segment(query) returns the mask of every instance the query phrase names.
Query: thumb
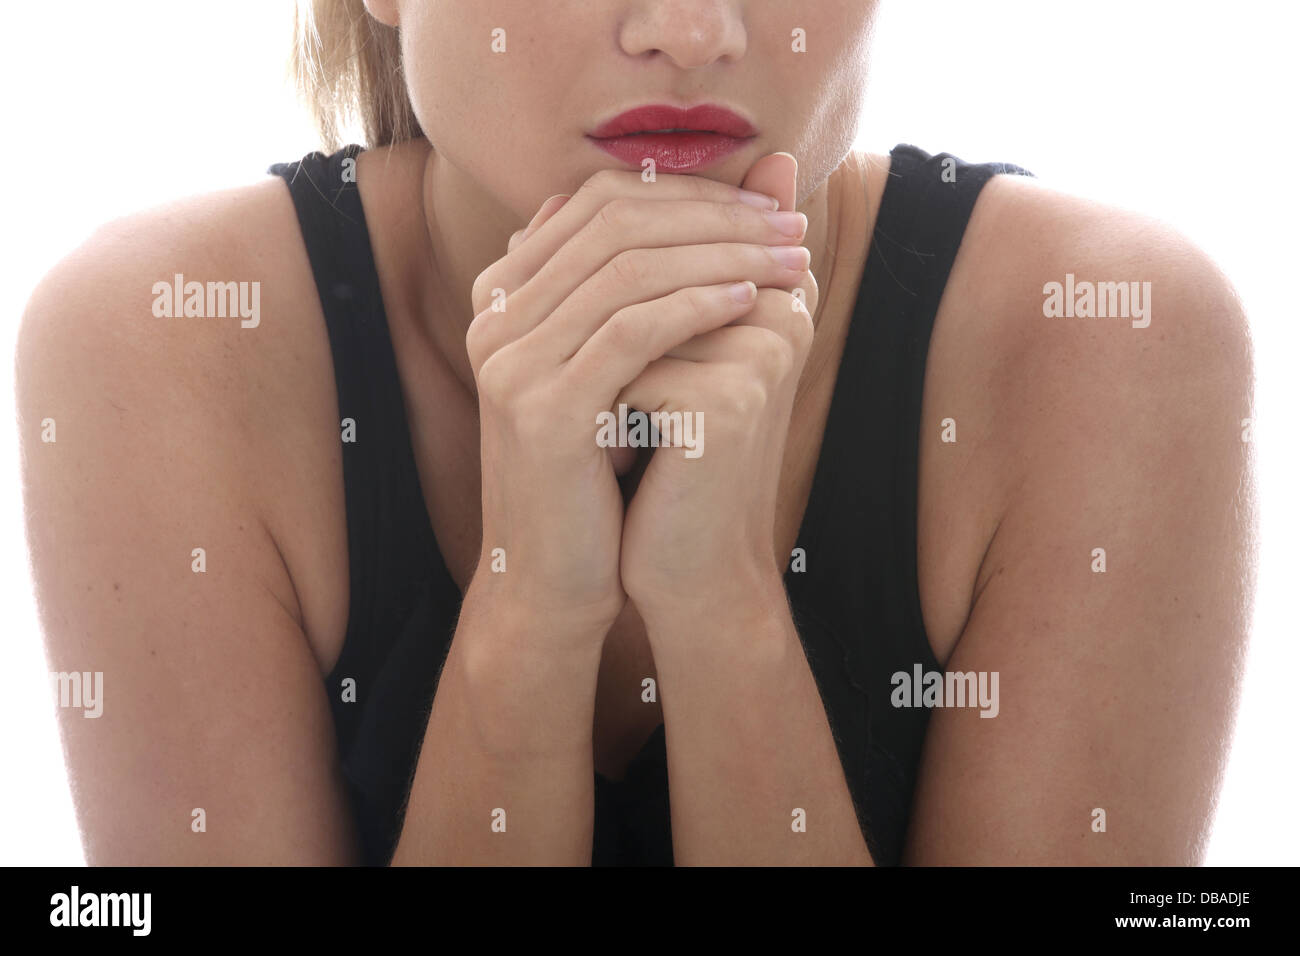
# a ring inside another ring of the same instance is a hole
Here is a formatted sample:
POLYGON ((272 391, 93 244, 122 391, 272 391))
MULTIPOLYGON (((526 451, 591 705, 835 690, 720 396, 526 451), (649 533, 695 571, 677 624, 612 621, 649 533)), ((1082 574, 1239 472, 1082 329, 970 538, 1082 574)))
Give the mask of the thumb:
POLYGON ((778 152, 763 157, 756 161, 744 178, 741 188, 767 194, 779 200, 781 211, 795 211, 798 163, 792 154, 785 152, 778 152))

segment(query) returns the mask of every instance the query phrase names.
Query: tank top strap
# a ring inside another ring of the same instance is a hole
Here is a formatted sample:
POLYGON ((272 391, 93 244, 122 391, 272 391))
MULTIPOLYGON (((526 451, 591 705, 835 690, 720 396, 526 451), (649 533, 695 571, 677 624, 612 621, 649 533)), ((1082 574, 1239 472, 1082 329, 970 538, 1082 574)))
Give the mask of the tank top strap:
MULTIPOLYGON (((353 601, 396 597, 391 590, 432 571, 433 543, 410 444, 407 417, 378 276, 356 176, 356 162, 363 148, 352 144, 328 156, 317 151, 295 162, 273 165, 269 171, 285 180, 292 197, 316 284, 331 348, 337 390, 348 528, 351 593, 353 601), (412 516, 426 516, 426 521, 412 524, 412 516)), ((380 608, 351 608, 350 621, 372 623, 380 608)))
POLYGON ((969 164, 945 152, 932 156, 914 146, 900 145, 891 150, 891 162, 841 360, 799 546, 805 550, 806 571, 785 576, 803 646, 823 697, 863 829, 878 865, 896 864, 900 859, 915 777, 929 716, 927 710, 901 710, 891 707, 891 674, 939 669, 924 628, 917 567, 918 481, 922 399, 928 350, 936 314, 980 191, 995 174, 1028 174, 1007 164, 969 164))
POLYGON ((370 864, 388 862, 400 824, 410 765, 417 754, 436 679, 454 626, 460 595, 443 562, 428 517, 411 442, 403 395, 356 173, 356 160, 363 150, 353 144, 331 155, 316 153, 268 168, 288 185, 317 289, 332 355, 340 422, 330 424, 340 439, 348 541, 349 599, 347 631, 338 661, 326 680, 344 774, 357 815, 364 858, 370 864))
MULTIPOLYGON (((892 500, 894 551, 880 556, 894 564, 908 631, 924 635, 917 570, 918 490, 922 400, 929 347, 940 304, 977 201, 985 185, 996 175, 1033 175, 1021 167, 1004 163, 970 164, 947 152, 931 155, 913 145, 901 144, 891 151, 890 181, 877 220, 849 345, 854 368, 866 367, 866 402, 884 402, 874 414, 880 433, 875 445, 864 446, 887 452, 890 468, 862 469, 878 481, 877 500, 892 500)), ((927 639, 918 658, 937 668, 927 639)))

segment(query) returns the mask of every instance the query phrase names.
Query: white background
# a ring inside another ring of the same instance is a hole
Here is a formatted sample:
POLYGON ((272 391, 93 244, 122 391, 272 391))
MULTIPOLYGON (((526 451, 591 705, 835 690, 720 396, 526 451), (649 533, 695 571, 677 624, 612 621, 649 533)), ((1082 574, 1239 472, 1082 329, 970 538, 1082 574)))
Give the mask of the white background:
MULTIPOLYGON (((1023 165, 1051 184, 1166 219, 1206 249, 1232 278, 1251 315, 1258 375, 1255 418, 1262 511, 1261 567, 1252 642, 1232 756, 1207 863, 1216 864, 1292 864, 1297 862, 1295 704, 1300 667, 1293 596, 1299 578, 1296 438, 1286 431, 1300 404, 1296 356, 1297 159, 1295 39, 1300 32, 1297 4, 1275 0, 1229 3, 1180 0, 997 0, 884 0, 860 145, 883 152, 900 140, 974 161, 1000 160, 1023 165)), ((256 179, 270 162, 294 159, 317 146, 286 79, 290 5, 286 0, 66 2, 12 4, 4 11, 6 47, 0 70, 9 138, 0 240, 0 348, 10 357, 21 309, 39 276, 103 221, 171 198, 256 179)), ((58 740, 24 548, 10 361, 0 362, 0 395, 10 432, 0 449, 0 600, 6 615, 0 679, 0 864, 77 864, 82 858, 58 740)))

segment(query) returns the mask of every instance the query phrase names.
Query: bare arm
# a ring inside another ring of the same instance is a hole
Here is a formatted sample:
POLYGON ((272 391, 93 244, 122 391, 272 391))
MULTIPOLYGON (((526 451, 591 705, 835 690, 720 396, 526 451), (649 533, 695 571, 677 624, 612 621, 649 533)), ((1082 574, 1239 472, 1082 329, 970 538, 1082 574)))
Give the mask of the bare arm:
POLYGON ((655 647, 669 746, 674 860, 681 865, 872 865, 818 689, 790 615, 779 573, 740 590, 746 596, 738 602, 721 601, 674 616, 646 620, 650 635, 672 635, 655 647))
MULTIPOLYGON (((307 549, 272 533, 286 513, 268 476, 277 442, 295 431, 294 388, 268 387, 264 376, 301 351, 285 334, 287 313, 315 294, 305 260, 259 257, 260 269, 229 260, 243 233, 272 236, 275 249, 297 249, 289 198, 278 183, 196 204, 179 216, 148 214, 107 228, 46 278, 28 306, 16 358, 28 529, 50 671, 102 676, 102 717, 85 718, 81 708, 62 708, 59 717, 86 856, 92 864, 356 864, 361 858, 321 669, 308 637, 289 562, 319 543, 314 525, 294 530, 310 537, 307 549), (159 319, 150 313, 151 283, 179 271, 189 276, 262 280, 264 325, 244 331, 234 319, 159 319)), ((491 573, 471 586, 440 682, 394 863, 539 862, 590 863, 592 824, 591 714, 603 628, 555 614, 523 612, 491 573), (505 811, 504 832, 492 829, 495 808, 505 811)), ((307 419, 331 434, 328 414, 307 419)), ((313 468, 330 460, 312 453, 313 468)))
POLYGON ((505 598, 489 570, 471 582, 435 696, 393 864, 508 864, 591 865, 594 775, 591 740, 600 649, 606 622, 562 621, 554 616, 535 614, 505 598))
POLYGON ((601 646, 625 599, 618 577, 623 508, 611 452, 600 443, 596 427, 630 377, 670 349, 743 314, 757 287, 737 299, 731 286, 737 274, 795 282, 801 273, 771 254, 763 242, 720 244, 723 239, 758 239, 787 244, 797 238, 776 228, 731 187, 689 177, 662 177, 649 200, 636 174, 608 171, 592 176, 570 202, 548 203, 474 285, 476 316, 466 340, 480 400, 484 549, 438 689, 396 861, 591 862, 593 812, 592 728, 601 646), (496 549, 507 559, 501 574, 494 573, 489 556, 496 549), (501 308, 492 308, 492 289, 510 292, 501 308), (494 812, 505 832, 490 827, 494 812), (695 238, 706 245, 674 245, 695 238))
POLYGON ((336 864, 356 861, 356 849, 324 686, 304 633, 292 583, 265 525, 248 477, 259 471, 235 422, 241 384, 213 362, 223 335, 240 335, 239 326, 168 325, 150 314, 149 290, 163 263, 102 240, 70 258, 42 283, 25 314, 17 355, 18 403, 28 534, 50 671, 102 675, 100 717, 84 717, 82 708, 60 707, 59 720, 86 857, 92 865, 229 864, 336 864))
MULTIPOLYGON (((1018 314, 1022 339, 1015 365, 1003 369, 996 384, 997 428, 967 419, 967 433, 996 436, 1010 468, 1007 501, 979 573, 972 610, 946 670, 1000 673, 1000 708, 991 720, 975 709, 939 709, 932 715, 905 860, 925 864, 1195 864, 1201 860, 1226 757, 1247 630, 1252 576, 1253 491, 1242 420, 1251 416, 1251 351, 1240 304, 1212 264, 1183 241, 1118 220, 1090 217, 1074 232, 1042 217, 1045 249, 1062 233, 1075 237, 1068 261, 1029 257, 1004 283, 1032 307, 1018 314), (1071 270, 1083 278, 1152 281, 1152 320, 1146 329, 1121 319, 1045 319, 1040 285, 1071 270)), ((1019 208, 1033 222, 1035 197, 1019 208)))

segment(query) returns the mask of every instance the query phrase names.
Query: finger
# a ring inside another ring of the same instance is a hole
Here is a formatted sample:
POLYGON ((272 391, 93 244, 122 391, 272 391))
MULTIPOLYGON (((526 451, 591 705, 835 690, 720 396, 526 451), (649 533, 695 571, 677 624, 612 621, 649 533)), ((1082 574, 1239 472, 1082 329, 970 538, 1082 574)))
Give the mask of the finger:
MULTIPOLYGON (((712 278, 677 272, 679 266, 698 262, 696 256, 709 254, 709 244, 742 243, 796 247, 806 232, 808 219, 803 213, 762 211, 743 204, 668 200, 656 202, 619 200, 606 205, 575 239, 564 246, 516 294, 523 308, 515 311, 526 323, 513 331, 520 337, 554 312, 584 283, 600 275, 596 294, 605 300, 625 298, 643 272, 654 271, 653 280, 669 282, 669 287, 653 286, 643 289, 642 301, 691 285, 711 284, 726 279, 750 278, 762 285, 791 278, 768 269, 712 278), (662 257, 644 250, 663 250, 662 257), (694 249, 683 256, 678 250, 694 249), (661 259, 666 263, 658 267, 653 264, 661 259)), ((800 253, 794 254, 801 272, 811 260, 800 253)), ((575 351, 580 342, 568 342, 568 355, 575 351)), ((588 328, 581 336, 582 341, 594 330, 588 328)), ((630 302, 619 300, 617 308, 630 302)))
POLYGON ((785 152, 780 152, 765 156, 756 161, 742 182, 741 187, 774 196, 780 203, 779 209, 792 210, 796 208, 798 162, 792 154, 785 152))
POLYGON ((758 290, 752 282, 680 289, 660 299, 627 307, 613 314, 565 366, 564 373, 588 384, 602 400, 608 400, 670 350, 702 334, 721 327, 751 309, 758 296, 758 290))
POLYGON ((714 363, 732 361, 743 355, 752 327, 748 328, 733 323, 718 329, 697 336, 667 351, 663 357, 698 363, 714 363))
POLYGON ((566 194, 558 194, 548 198, 539 208, 537 212, 525 227, 512 234, 508 242, 507 253, 512 252, 558 210, 570 197, 566 194))
POLYGON ((759 372, 766 381, 781 381, 793 370, 802 369, 804 355, 811 342, 811 329, 803 313, 791 314, 789 306, 794 297, 778 290, 760 289, 754 308, 727 325, 695 337, 669 350, 664 356, 697 363, 739 364, 759 372))
POLYGON ((807 270, 795 285, 784 289, 792 294, 792 300, 789 304, 792 311, 801 311, 806 314, 807 320, 811 323, 818 314, 819 298, 819 287, 811 270, 807 270))
MULTIPOLYGON (((763 390, 745 368, 735 364, 702 364, 665 357, 653 362, 619 392, 611 404, 611 410, 617 414, 620 405, 648 414, 653 428, 656 421, 669 427, 669 434, 660 433, 659 445, 680 446, 682 434, 672 425, 677 412, 683 424, 687 416, 695 416, 696 423, 718 415, 717 421, 734 420, 737 409, 754 408, 763 390), (669 417, 666 424, 661 412, 669 417)), ((703 430, 697 427, 692 457, 698 457, 704 451, 703 430)))
POLYGON ((527 336, 530 346, 553 362, 563 361, 577 354, 592 339, 596 337, 616 312, 644 303, 652 303, 693 287, 719 286, 729 282, 752 281, 759 289, 792 287, 800 281, 810 254, 804 247, 774 247, 740 244, 714 244, 699 246, 681 246, 658 250, 636 250, 636 254, 610 263, 579 288, 527 336))
POLYGON ((791 297, 785 304, 792 313, 804 313, 807 317, 807 321, 812 322, 817 315, 817 310, 820 303, 819 287, 812 270, 808 269, 799 275, 795 281, 779 285, 760 285, 760 289, 769 288, 789 293, 791 297))
POLYGON ((572 198, 569 194, 558 194, 549 198, 544 202, 535 215, 521 233, 520 243, 525 241, 539 229, 572 198))
MULTIPOLYGON (((607 203, 617 198, 667 200, 690 200, 720 203, 740 203, 775 211, 778 200, 715 181, 690 175, 661 174, 651 183, 644 182, 638 172, 604 169, 589 178, 570 199, 531 234, 527 243, 521 243, 502 260, 494 264, 490 287, 506 288, 508 292, 520 287, 530 278, 607 203)), ((486 307, 475 302, 476 312, 486 307)))
POLYGON ((684 288, 750 280, 760 287, 793 288, 802 281, 811 259, 806 247, 733 242, 717 242, 699 245, 677 245, 661 248, 628 250, 593 270, 576 269, 571 273, 562 261, 553 260, 539 275, 506 299, 504 311, 480 313, 471 325, 477 347, 485 356, 525 338, 541 359, 556 365, 571 358, 614 312, 640 302, 650 302, 684 288), (574 275, 589 277, 579 283, 574 275))
POLYGON ((782 290, 770 289, 760 289, 753 309, 729 324, 734 327, 750 327, 772 333, 791 345, 798 354, 805 353, 811 344, 813 333, 811 318, 799 303, 796 297, 782 290))
POLYGON ((697 363, 666 357, 661 357, 648 365, 634 378, 620 388, 610 406, 614 409, 620 404, 644 412, 671 411, 686 411, 690 384, 699 367, 697 363))

